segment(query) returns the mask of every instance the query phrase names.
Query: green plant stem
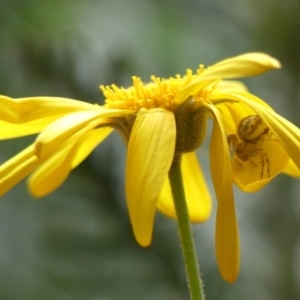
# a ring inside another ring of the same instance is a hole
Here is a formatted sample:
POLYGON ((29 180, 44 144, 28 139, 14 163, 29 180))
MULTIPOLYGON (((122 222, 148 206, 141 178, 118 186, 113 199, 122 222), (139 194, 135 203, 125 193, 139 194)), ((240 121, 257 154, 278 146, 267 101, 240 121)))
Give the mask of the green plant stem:
POLYGON ((177 216, 177 221, 179 233, 183 255, 186 268, 186 273, 190 292, 191 300, 203 300, 205 299, 200 272, 195 249, 191 226, 189 219, 187 204, 186 202, 182 177, 181 168, 181 157, 177 155, 174 159, 173 163, 169 172, 169 176, 172 193, 174 201, 175 208, 177 216))

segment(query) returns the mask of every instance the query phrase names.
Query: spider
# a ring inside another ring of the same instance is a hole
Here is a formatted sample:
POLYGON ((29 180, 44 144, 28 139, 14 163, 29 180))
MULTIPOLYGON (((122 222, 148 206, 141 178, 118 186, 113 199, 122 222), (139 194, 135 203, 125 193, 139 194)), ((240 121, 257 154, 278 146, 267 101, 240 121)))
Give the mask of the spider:
MULTIPOLYGON (((262 146, 266 137, 269 136, 269 129, 262 119, 257 115, 251 115, 242 119, 238 125, 237 134, 232 134, 227 137, 227 141, 229 146, 233 151, 237 158, 244 162, 249 161, 252 165, 257 166, 252 159, 253 158, 259 155, 260 157, 261 171, 260 176, 263 180, 265 165, 266 165, 267 176, 270 177, 270 161, 266 151, 262 146)), ((236 162, 240 165, 242 164, 236 162)))

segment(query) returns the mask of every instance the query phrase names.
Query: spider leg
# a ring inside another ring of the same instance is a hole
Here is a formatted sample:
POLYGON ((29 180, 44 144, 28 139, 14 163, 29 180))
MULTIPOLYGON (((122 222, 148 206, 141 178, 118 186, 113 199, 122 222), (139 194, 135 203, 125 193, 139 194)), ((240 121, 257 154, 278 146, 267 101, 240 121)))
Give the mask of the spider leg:
POLYGON ((263 179, 264 172, 265 162, 265 152, 262 148, 260 151, 261 168, 261 179, 263 179))
POLYGON ((270 161, 268 157, 267 153, 264 149, 260 149, 260 153, 261 167, 261 179, 263 179, 265 166, 266 164, 267 177, 270 178, 270 161))
POLYGON ((266 163, 267 172, 269 179, 271 177, 270 174, 270 160, 269 159, 266 151, 264 151, 264 159, 266 163))

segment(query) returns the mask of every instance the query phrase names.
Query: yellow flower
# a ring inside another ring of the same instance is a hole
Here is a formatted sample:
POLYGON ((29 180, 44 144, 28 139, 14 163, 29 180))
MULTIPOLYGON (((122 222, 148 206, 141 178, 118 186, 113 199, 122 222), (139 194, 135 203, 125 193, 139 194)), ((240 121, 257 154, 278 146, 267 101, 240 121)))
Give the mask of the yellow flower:
POLYGON ((300 162, 299 149, 300 151, 299 129, 278 115, 263 101, 247 92, 246 88, 239 82, 222 80, 261 74, 270 69, 280 67, 279 62, 266 54, 258 53, 249 53, 224 60, 206 69, 201 64, 195 75, 189 69, 183 77, 178 75, 174 78, 164 79, 152 76, 150 83, 144 84, 139 77, 133 77, 133 86, 126 89, 115 86, 101 88, 106 98, 104 107, 64 98, 39 97, 14 99, 0 96, 0 140, 41 132, 34 143, 1 166, 0 171, 0 195, 4 194, 21 180, 31 173, 28 184, 32 194, 37 197, 44 196, 60 186, 72 170, 99 144, 115 129, 119 132, 128 147, 126 167, 126 196, 129 213, 135 236, 140 245, 147 246, 151 242, 154 218, 157 208, 169 217, 176 218, 168 178, 168 173, 175 154, 182 154, 182 170, 190 221, 195 222, 203 222, 209 217, 211 210, 211 199, 199 164, 196 157, 195 150, 200 147, 206 132, 207 117, 211 117, 214 123, 211 135, 210 158, 212 178, 218 202, 216 222, 216 253, 220 272, 225 280, 233 282, 239 273, 239 240, 232 185, 232 180, 244 191, 254 191, 260 188, 281 172, 298 177, 300 162), (250 136, 250 141, 245 141, 239 134, 241 121, 250 116, 258 116, 266 130, 255 131, 256 136, 250 136), (268 166, 262 177, 261 174, 262 164, 268 166), (228 147, 227 139, 234 142, 228 147))

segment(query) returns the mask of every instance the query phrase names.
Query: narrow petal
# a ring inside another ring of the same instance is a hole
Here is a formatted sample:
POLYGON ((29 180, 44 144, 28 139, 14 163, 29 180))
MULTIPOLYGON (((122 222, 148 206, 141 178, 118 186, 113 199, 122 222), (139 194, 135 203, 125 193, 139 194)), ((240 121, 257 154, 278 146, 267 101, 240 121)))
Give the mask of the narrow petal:
POLYGON ((205 77, 201 76, 198 77, 200 78, 194 81, 190 84, 184 88, 177 94, 173 100, 173 103, 179 105, 183 103, 188 100, 190 96, 192 96, 196 94, 203 89, 213 83, 214 83, 215 79, 210 79, 210 80, 205 77))
POLYGON ((104 140, 108 137, 108 136, 113 130, 112 128, 108 127, 101 127, 101 128, 93 130, 92 131, 88 133, 76 143, 76 152, 73 158, 72 163, 72 169, 76 167, 78 165, 104 140))
POLYGON ((72 149, 73 151, 72 145, 69 145, 48 159, 37 171, 33 173, 28 182, 29 189, 35 197, 41 197, 46 195, 50 193, 56 189, 65 181, 69 174, 71 170, 71 164, 73 156, 72 149))
POLYGON ((36 141, 36 153, 38 157, 49 157, 51 154, 56 152, 59 147, 64 147, 78 139, 90 131, 98 126, 102 126, 109 123, 108 117, 115 117, 127 115, 132 113, 132 111, 121 110, 113 109, 105 109, 101 110, 87 111, 76 112, 63 117, 59 119, 55 122, 49 125, 38 137, 36 141))
POLYGON ((66 114, 77 111, 90 110, 95 110, 98 106, 81 101, 71 99, 54 97, 37 97, 21 98, 15 99, 8 97, 0 95, 0 120, 12 123, 23 123, 33 121, 44 118, 51 117, 56 115, 60 116, 66 114))
POLYGON ((222 277, 227 281, 231 283, 235 281, 239 273, 240 255, 238 227, 235 210, 232 183, 232 176, 230 156, 226 137, 219 112, 212 104, 211 109, 214 119, 214 123, 211 140, 210 153, 210 159, 212 178, 218 202, 216 221, 216 233, 215 237, 216 247, 216 253, 218 264, 222 277))
POLYGON ((0 196, 4 195, 8 191, 14 186, 18 183, 34 170, 40 163, 38 159, 34 153, 34 148, 33 144, 32 144, 21 152, 0 166, 0 196))
MULTIPOLYGON (((191 222, 202 222, 206 221, 209 217, 211 213, 212 208, 212 204, 211 197, 196 154, 195 151, 191 153, 187 153, 182 156, 182 166, 181 164, 186 199, 188 207, 189 215, 191 222)), ((176 212, 174 208, 174 204, 170 185, 168 179, 165 183, 157 205, 157 207, 161 212, 170 217, 176 219, 176 212)))
POLYGON ((240 101, 242 100, 237 97, 240 95, 248 97, 248 101, 249 99, 255 103, 259 104, 271 110, 273 110, 273 108, 267 103, 266 102, 250 93, 246 92, 238 91, 229 91, 225 92, 218 90, 216 90, 213 95, 212 103, 216 104, 221 103, 220 105, 225 105, 229 107, 232 106, 232 110, 239 110, 239 107, 243 107, 242 110, 248 109, 244 107, 248 107, 249 110, 249 105, 242 102, 240 101), (234 104, 237 104, 238 101, 238 106, 234 104))
POLYGON ((109 128, 99 128, 101 129, 94 130, 88 133, 76 142, 66 147, 59 151, 46 161, 30 178, 28 184, 30 190, 35 197, 41 197, 50 193, 59 187, 67 178, 72 169, 74 168, 86 158, 95 148, 99 144, 104 140, 113 129, 109 128))
POLYGON ((202 75, 206 77, 211 77, 218 76, 218 78, 228 79, 229 78, 238 78, 251 76, 258 75, 264 73, 269 70, 273 69, 277 69, 281 67, 279 61, 272 57, 266 54, 262 53, 247 53, 241 55, 223 60, 215 64, 207 69, 202 75))
POLYGON ((152 109, 147 111, 142 108, 138 114, 132 129, 128 146, 128 150, 126 168, 126 195, 130 217, 136 239, 143 246, 148 246, 151 242, 154 218, 158 199, 164 183, 166 180, 174 154, 176 134, 176 128, 174 116, 172 112, 161 109, 152 109))
POLYGON ((245 84, 239 81, 229 80, 222 80, 218 85, 217 87, 220 92, 224 93, 232 91, 237 91, 248 92, 248 90, 245 84))
POLYGON ((0 129, 1 127, 0 136, 0 140, 15 138, 29 135, 41 132, 45 127, 60 117, 58 116, 54 116, 52 117, 44 118, 29 122, 20 124, 11 123, 3 121, 0 120, 0 129))

